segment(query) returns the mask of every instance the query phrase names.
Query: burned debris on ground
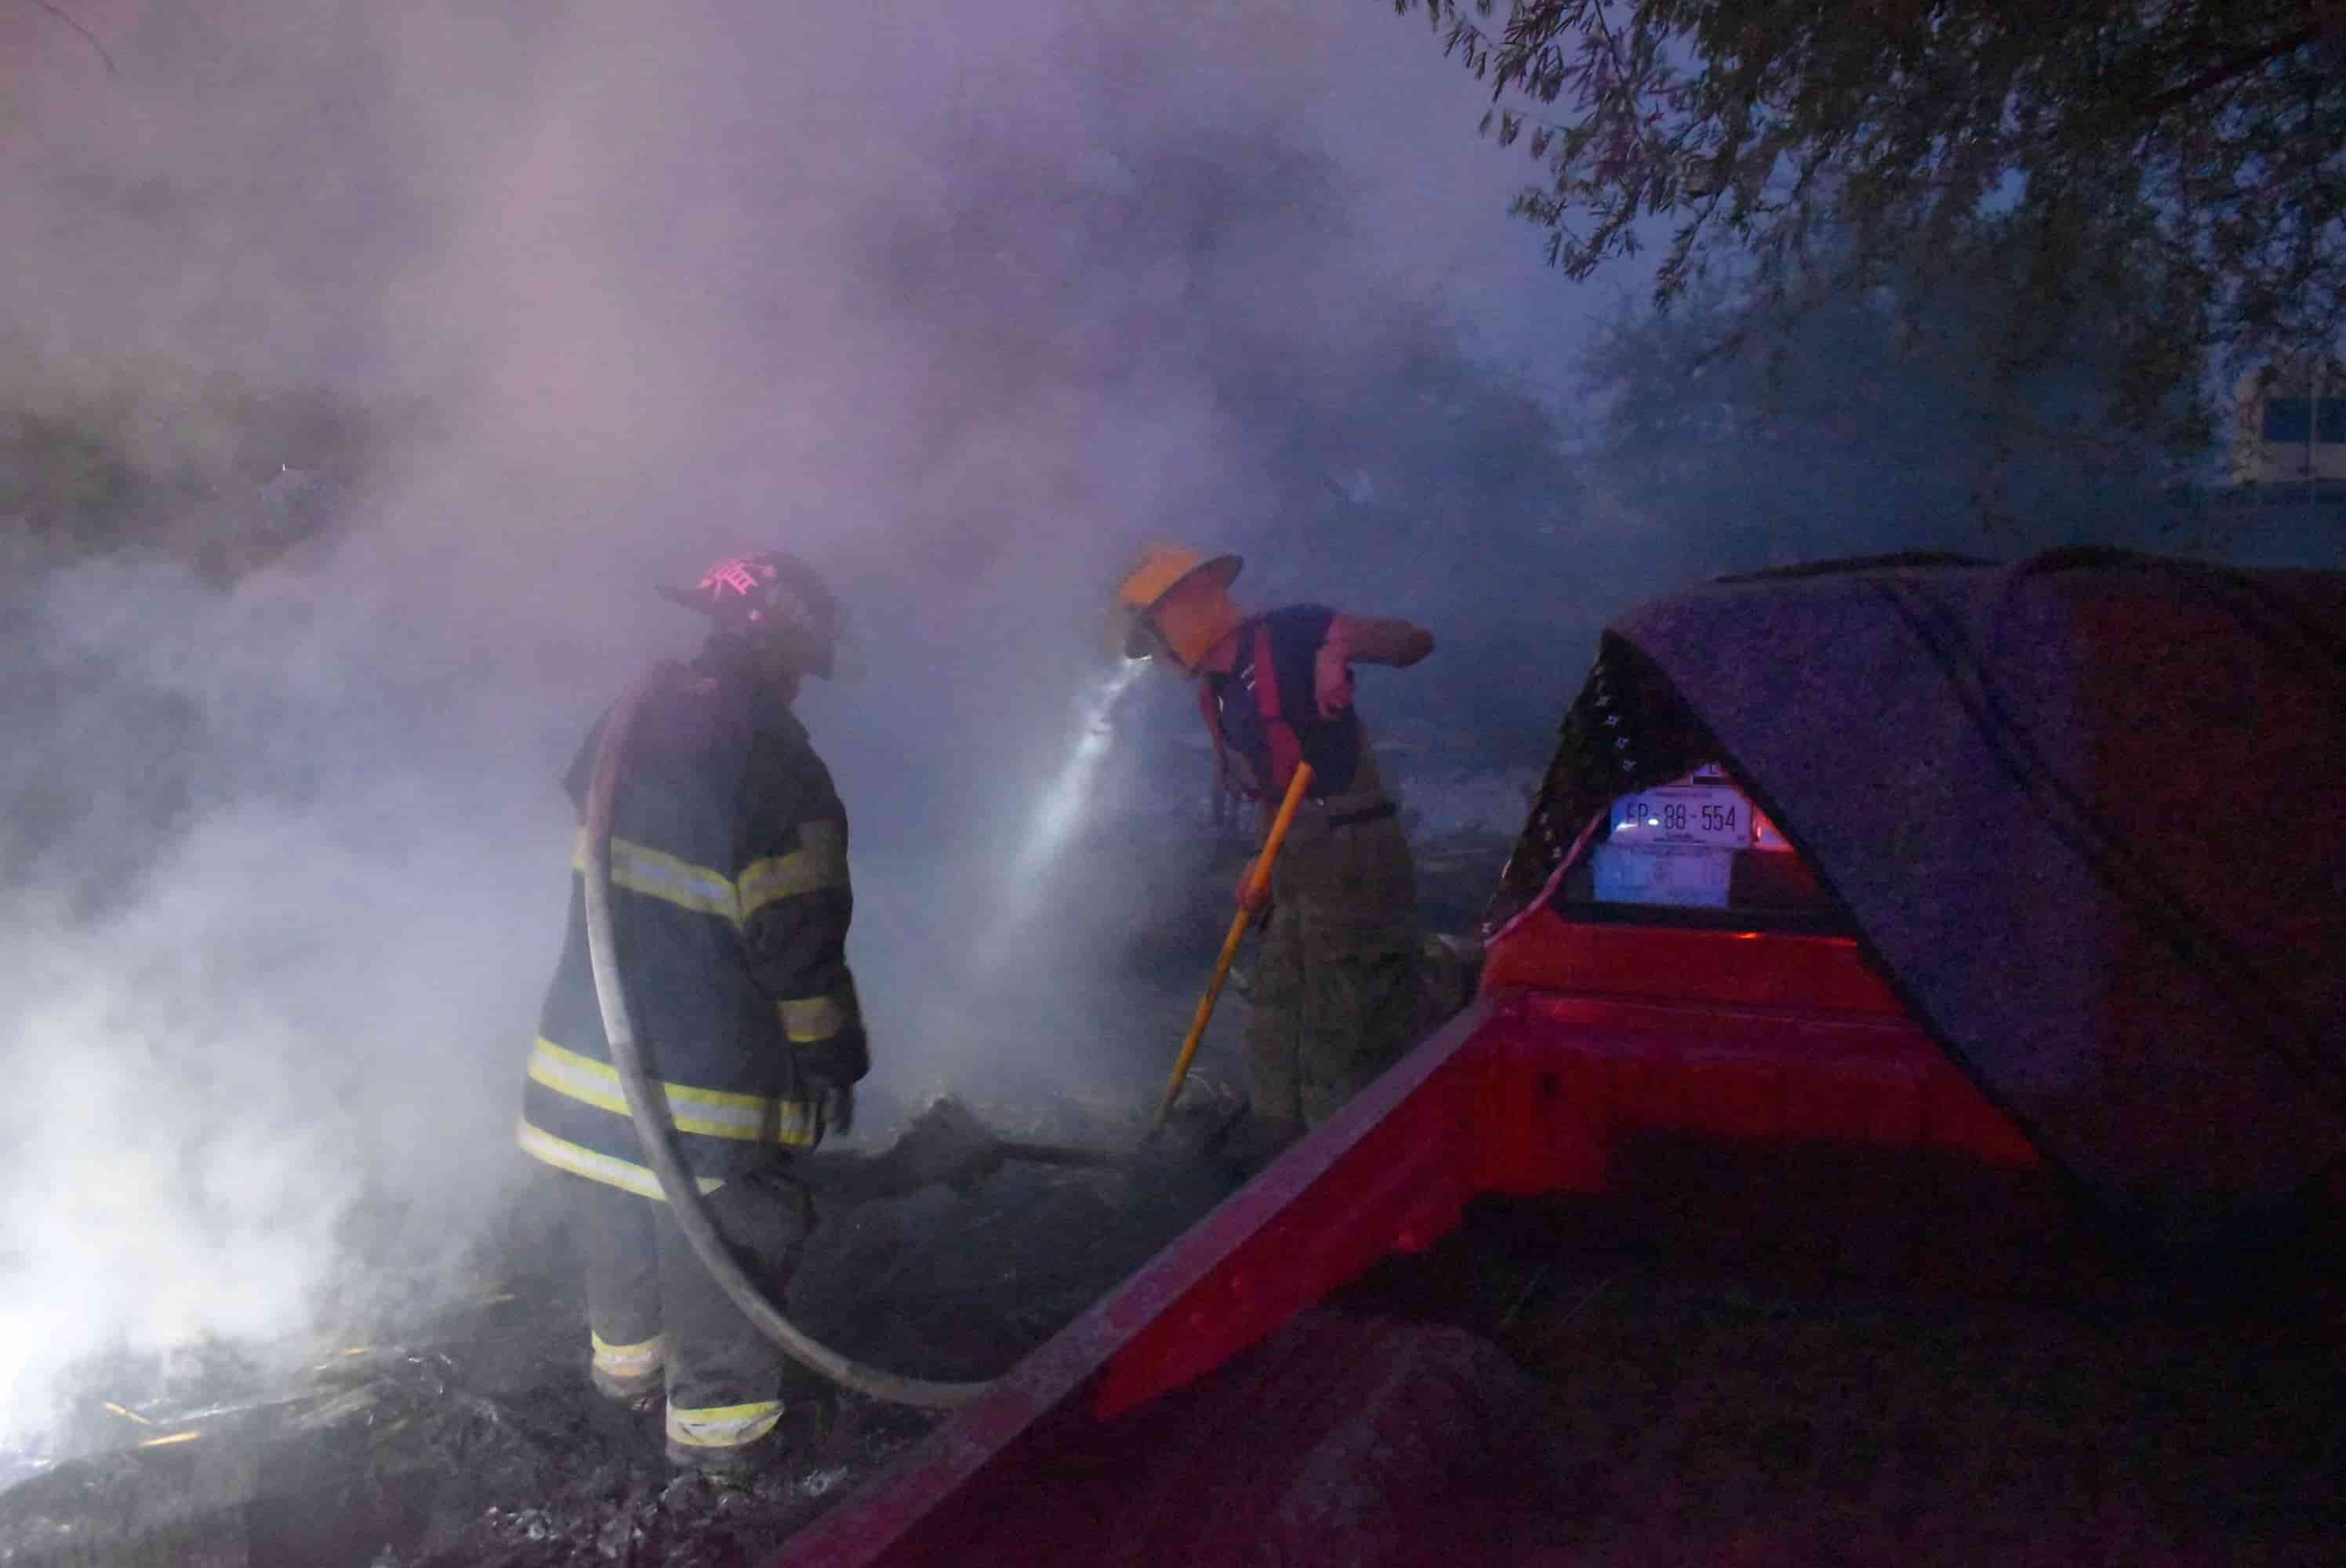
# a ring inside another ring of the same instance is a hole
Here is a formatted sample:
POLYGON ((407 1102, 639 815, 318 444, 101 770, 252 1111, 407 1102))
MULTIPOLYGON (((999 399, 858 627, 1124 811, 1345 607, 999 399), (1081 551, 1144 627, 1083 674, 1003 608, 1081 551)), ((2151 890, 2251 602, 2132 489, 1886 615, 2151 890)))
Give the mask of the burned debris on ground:
MULTIPOLYGON (((121 1394, 96 1401, 117 1409, 127 1447, 52 1466, 0 1498, 0 1562, 8 1564, 402 1565, 733 1564, 754 1562, 927 1430, 933 1418, 847 1393, 793 1372, 784 1464, 742 1486, 675 1474, 664 1458, 658 1404, 630 1410, 595 1395, 582 1374, 586 1338, 583 1305, 555 1246, 528 1259, 528 1272, 400 1344, 342 1347, 288 1377, 254 1365, 223 1369, 205 1384, 203 1404, 121 1394)), ((809 1330, 860 1359, 933 1378, 991 1377, 1059 1328, 1228 1189, 1210 1173, 1167 1182, 1152 1172, 1007 1166, 964 1191, 937 1186, 842 1207, 813 1244, 790 1305, 809 1330)))
MULTIPOLYGON (((0 1495, 0 1568, 552 1568, 613 1563, 701 1568, 762 1562, 788 1535, 836 1504, 930 1429, 934 1416, 873 1401, 792 1369, 783 1462, 744 1485, 678 1475, 665 1459, 659 1407, 630 1410, 595 1395, 584 1376, 588 1336, 564 1207, 551 1177, 535 1183, 481 1251, 475 1284, 451 1308, 382 1307, 330 1339, 268 1355, 221 1346, 162 1365, 128 1355, 80 1369, 71 1419, 48 1454, 12 1457, 0 1495)), ((1142 1158, 1091 1165, 1005 1159, 981 1146, 989 1135, 1043 1149, 1131 1152, 1154 1086, 1126 1084, 1119 1096, 1038 1095, 1009 1084, 984 1104, 929 1105, 879 1156, 808 1174, 823 1212, 787 1306, 805 1329, 859 1361, 930 1379, 982 1379, 1005 1371, 1226 1196, 1236 1181, 1215 1145, 1237 1108, 1235 1044, 1243 1005, 1224 1008, 1164 1144, 1142 1158)), ((1123 1028, 1146 1040, 1151 1075, 1168 1063, 1205 973, 1200 962, 1162 963, 1128 982, 1135 1002, 1123 1028)), ((1503 850, 1436 856, 1428 904, 1464 914, 1503 850)), ((1229 905, 1221 882, 1193 912, 1206 959, 1229 905)))

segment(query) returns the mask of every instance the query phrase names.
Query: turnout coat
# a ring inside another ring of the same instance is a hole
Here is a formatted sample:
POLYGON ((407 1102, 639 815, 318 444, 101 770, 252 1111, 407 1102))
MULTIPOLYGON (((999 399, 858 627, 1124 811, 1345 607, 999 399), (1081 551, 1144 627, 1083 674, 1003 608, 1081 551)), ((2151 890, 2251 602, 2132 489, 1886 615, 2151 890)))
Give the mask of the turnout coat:
MULTIPOLYGON (((621 763, 611 853, 614 932, 623 979, 648 1071, 663 1089, 680 1160, 706 1191, 812 1145, 822 1133, 814 1110, 823 1085, 853 1084, 868 1071, 868 1050, 844 945, 852 913, 846 816, 828 772, 801 723, 740 657, 716 642, 691 667, 677 667, 640 708, 621 763)), ((518 1143, 526 1153, 556 1167, 657 1200, 660 1189, 640 1150, 607 1043, 589 962, 583 895, 586 847, 582 830, 573 860, 567 935, 529 1057, 518 1143)), ((581 811, 604 723, 596 725, 566 778, 566 790, 581 811)))

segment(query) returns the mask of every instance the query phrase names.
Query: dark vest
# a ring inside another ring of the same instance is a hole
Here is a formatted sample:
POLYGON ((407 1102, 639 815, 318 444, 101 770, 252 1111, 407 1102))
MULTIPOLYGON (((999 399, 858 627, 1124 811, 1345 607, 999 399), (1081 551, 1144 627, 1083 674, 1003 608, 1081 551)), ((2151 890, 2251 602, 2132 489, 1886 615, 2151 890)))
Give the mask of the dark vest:
POLYGON ((1259 795, 1275 799, 1286 790, 1297 756, 1313 767, 1313 796, 1341 795, 1351 788, 1360 766, 1362 746, 1360 720, 1350 708, 1331 720, 1320 717, 1316 695, 1316 657, 1336 613, 1324 606, 1299 605, 1272 610, 1242 623, 1235 635, 1239 649, 1230 673, 1208 676, 1209 724, 1218 728, 1222 742, 1246 762, 1259 795), (1266 644, 1270 657, 1269 680, 1259 667, 1266 644))

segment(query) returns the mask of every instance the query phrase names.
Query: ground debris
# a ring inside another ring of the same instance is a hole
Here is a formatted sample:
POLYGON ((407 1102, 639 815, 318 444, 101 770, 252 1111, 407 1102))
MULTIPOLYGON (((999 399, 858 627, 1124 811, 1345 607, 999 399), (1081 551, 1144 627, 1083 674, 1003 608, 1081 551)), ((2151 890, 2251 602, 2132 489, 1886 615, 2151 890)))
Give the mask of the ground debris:
MULTIPOLYGON (((584 1374, 587 1336, 574 1258, 555 1203, 466 1304, 425 1322, 374 1323, 269 1359, 215 1355, 170 1376, 132 1361, 94 1370, 79 1456, 11 1465, 25 1479, 0 1493, 0 1563, 7 1568, 199 1564, 221 1568, 724 1568, 763 1562, 788 1535, 833 1507, 934 1425, 933 1414, 879 1403, 792 1371, 781 1455, 772 1471, 740 1486, 676 1473, 665 1459, 659 1402, 631 1410, 595 1395, 584 1374), (184 1431, 190 1440, 153 1450, 130 1446, 184 1431)), ((992 1378, 1066 1323, 1229 1191, 1215 1173, 1075 1168, 1011 1163, 957 1187, 927 1184, 864 1202, 829 1200, 788 1305, 808 1331, 862 1360, 919 1376, 992 1378)), ((1126 1102, 1115 1119, 1063 1115, 1032 1124, 1070 1142, 1113 1140, 1136 1118, 1126 1102)))

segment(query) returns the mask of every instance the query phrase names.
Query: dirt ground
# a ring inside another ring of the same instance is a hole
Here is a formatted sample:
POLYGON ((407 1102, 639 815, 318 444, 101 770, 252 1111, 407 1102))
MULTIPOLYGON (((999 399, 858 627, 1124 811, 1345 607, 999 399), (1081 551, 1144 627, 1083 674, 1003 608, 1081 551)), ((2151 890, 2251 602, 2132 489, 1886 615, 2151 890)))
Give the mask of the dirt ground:
MULTIPOLYGON (((1605 1564, 2306 1564, 2335 1563, 2346 1536, 2346 1367, 2338 1308, 2328 1298, 2165 1310, 2155 1289, 2119 1301, 1922 1292, 1790 1268, 1723 1264, 1616 1225, 1574 1225, 1545 1205, 1479 1205, 1462 1231, 1423 1257, 1392 1261, 1339 1297, 1333 1307, 1454 1324, 1500 1348, 1525 1384, 1544 1414, 1554 1568, 1605 1564)), ((0 1563, 417 1568, 753 1564, 920 1439, 931 1418, 801 1380, 793 1388, 789 1461, 740 1489, 671 1476, 654 1413, 630 1413, 590 1394, 582 1375, 586 1325, 556 1227, 493 1292, 391 1342, 345 1347, 274 1386, 223 1367, 216 1385, 281 1401, 206 1420, 148 1405, 150 1441, 193 1430, 200 1438, 59 1465, 0 1497, 0 1563)), ((1120 1177, 1027 1168, 966 1196, 933 1189, 836 1225, 792 1302, 810 1328, 859 1356, 934 1376, 984 1376, 1046 1337, 1222 1190, 1212 1177, 1137 1190, 1120 1177)))
POLYGON ((1539 1384, 1552 1444, 1553 1508, 1563 1546, 1543 1566, 1743 1564, 2314 1564, 2346 1561, 2346 1302, 2334 1268, 2320 1266, 2269 1295, 2200 1288, 2209 1282, 2118 1268, 2081 1289, 2076 1279, 1985 1296, 1953 1288, 1920 1289, 1763 1255, 1726 1260, 1708 1249, 1652 1244, 1618 1222, 1543 1204, 1487 1204, 1426 1257, 1387 1264, 1340 1298, 1344 1308, 1417 1313, 1487 1335, 1539 1384))
MULTIPOLYGON (((372 1565, 732 1564, 750 1562, 872 1473, 929 1426, 930 1417, 838 1391, 806 1374, 789 1387, 789 1462, 748 1488, 676 1479, 664 1458, 658 1410, 631 1411, 593 1395, 584 1377, 587 1332, 565 1218, 551 1182, 515 1216, 499 1268, 477 1300, 375 1342, 334 1348, 299 1370, 231 1364, 163 1390, 140 1385, 137 1368, 87 1373, 92 1406, 110 1409, 135 1445, 49 1468, 0 1496, 0 1564, 372 1565)), ((983 1378, 1007 1369, 1225 1193, 1229 1184, 1210 1171, 1136 1176, 1010 1166, 970 1193, 938 1188, 833 1212, 810 1252, 789 1305, 803 1328, 860 1360, 931 1378, 983 1378)))

